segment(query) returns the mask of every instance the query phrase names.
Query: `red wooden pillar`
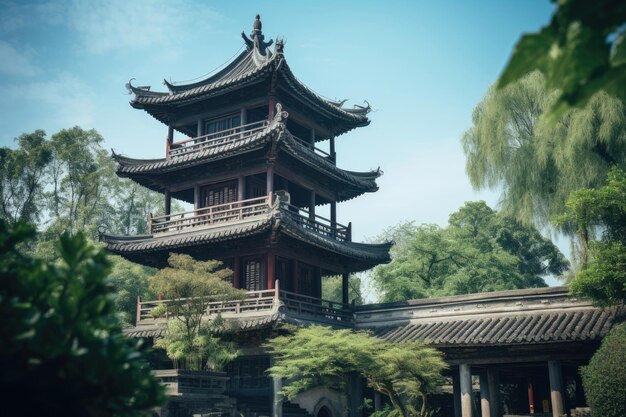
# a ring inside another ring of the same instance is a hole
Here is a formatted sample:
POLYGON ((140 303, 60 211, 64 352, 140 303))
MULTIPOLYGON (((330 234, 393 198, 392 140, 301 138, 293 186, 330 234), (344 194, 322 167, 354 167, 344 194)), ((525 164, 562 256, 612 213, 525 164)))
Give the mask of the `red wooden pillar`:
POLYGON ((271 121, 273 120, 275 114, 276 100, 275 96, 274 95, 270 95, 269 98, 269 102, 268 107, 269 105, 268 112, 268 120, 271 121))
POLYGON ((275 255, 274 251, 269 251, 267 257, 267 289, 274 289, 275 275, 275 255))
POLYGON ((266 186, 267 194, 272 194, 274 191, 274 167, 273 165, 269 165, 267 169, 266 176, 266 186))
POLYGON ((173 142, 173 138, 174 130, 172 123, 169 123, 168 128, 168 132, 166 140, 166 159, 170 159, 170 149, 173 142))
POLYGON ((533 387, 531 382, 529 382, 528 385, 528 394, 529 408, 529 412, 530 414, 534 414, 535 413, 534 402, 534 392, 533 387))

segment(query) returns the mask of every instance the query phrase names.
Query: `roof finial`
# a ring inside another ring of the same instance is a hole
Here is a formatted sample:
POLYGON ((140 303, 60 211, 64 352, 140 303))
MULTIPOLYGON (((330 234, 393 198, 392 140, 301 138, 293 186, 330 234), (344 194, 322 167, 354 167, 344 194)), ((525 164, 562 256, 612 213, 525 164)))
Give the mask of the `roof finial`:
POLYGON ((254 21, 253 25, 253 29, 250 34, 250 38, 248 38, 243 31, 242 36, 246 44, 248 51, 255 49, 262 55, 266 55, 266 48, 272 45, 273 41, 265 42, 264 40, 264 36, 262 32, 262 23, 260 19, 260 15, 257 14, 254 21))
POLYGON ((264 37, 262 33, 262 23, 260 19, 260 15, 258 13, 255 18, 255 20, 253 24, 253 30, 249 37, 253 40, 254 40, 258 39, 261 44, 264 39, 264 37))

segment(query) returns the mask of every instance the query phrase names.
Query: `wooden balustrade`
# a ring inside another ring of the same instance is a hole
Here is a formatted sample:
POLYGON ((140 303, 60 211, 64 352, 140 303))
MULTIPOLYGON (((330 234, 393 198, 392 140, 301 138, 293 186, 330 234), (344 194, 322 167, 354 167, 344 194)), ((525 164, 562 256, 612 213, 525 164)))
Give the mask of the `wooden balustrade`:
POLYGON ((237 223, 266 213, 270 210, 271 200, 271 196, 269 196, 237 201, 230 203, 211 206, 193 210, 155 217, 148 217, 148 227, 149 233, 154 235, 162 233, 188 231, 195 228, 208 227, 219 225, 226 223, 237 223))
POLYGON ((268 120, 263 120, 212 133, 172 143, 168 149, 168 157, 176 157, 222 145, 239 141, 247 138, 268 127, 268 120))
POLYGON ((303 139, 292 134, 292 136, 296 141, 298 144, 312 151, 318 155, 329 160, 333 163, 335 158, 330 153, 323 150, 313 145, 310 141, 306 141, 303 139))
MULTIPOLYGON (((340 322, 346 325, 353 322, 353 310, 351 305, 281 290, 277 279, 274 289, 248 292, 246 298, 241 300, 207 302, 207 318, 219 314, 231 318, 240 318, 271 314, 279 304, 285 313, 291 315, 332 322, 340 322)), ((141 301, 138 297, 137 304, 137 326, 147 325, 163 321, 171 316, 166 307, 172 300, 141 301), (152 317, 152 310, 160 305, 166 305, 165 315, 158 317, 152 317)), ((180 302, 185 300, 176 300, 180 302)))
POLYGON ((325 236, 342 241, 351 241, 351 223, 347 226, 343 225, 321 216, 315 214, 315 220, 310 220, 309 211, 305 209, 285 203, 281 204, 281 205, 283 212, 290 216, 293 221, 297 223, 301 227, 306 228, 325 236))

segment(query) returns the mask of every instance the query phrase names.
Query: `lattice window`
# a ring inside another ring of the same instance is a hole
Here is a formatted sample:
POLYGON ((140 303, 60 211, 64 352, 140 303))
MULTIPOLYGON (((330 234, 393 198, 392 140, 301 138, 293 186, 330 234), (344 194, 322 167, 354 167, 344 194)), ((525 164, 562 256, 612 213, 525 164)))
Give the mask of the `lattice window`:
POLYGON ((257 258, 247 259, 243 261, 244 286, 247 290, 252 291, 257 291, 263 289, 263 284, 265 280, 265 264, 264 260, 260 257, 257 258))
POLYGON ((237 181, 231 181, 233 182, 224 183, 202 187, 200 191, 201 195, 201 207, 206 207, 223 204, 231 203, 237 201, 238 197, 237 181))
POLYGON ((223 131, 229 129, 240 126, 241 124, 241 119, 239 114, 238 114, 220 118, 208 120, 205 124, 205 134, 210 134, 223 131))

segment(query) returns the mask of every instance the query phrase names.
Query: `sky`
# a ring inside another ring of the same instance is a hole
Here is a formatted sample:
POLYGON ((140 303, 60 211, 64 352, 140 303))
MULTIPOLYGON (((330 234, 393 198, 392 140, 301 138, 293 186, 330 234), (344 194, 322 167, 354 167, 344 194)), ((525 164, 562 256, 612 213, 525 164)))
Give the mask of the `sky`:
MULTIPOLYGON (((385 172, 378 182, 381 190, 338 205, 338 222, 352 222, 354 240, 368 240, 402 221, 446 225, 448 216, 467 201, 482 200, 497 209, 498 190, 473 190, 465 174, 465 159, 459 139, 471 125, 472 111, 501 72, 521 34, 536 31, 548 22, 555 6, 547 0, 401 1, 260 1, 106 0, 0 1, 0 146, 13 146, 15 136, 43 128, 49 135, 74 125, 97 130, 105 139, 105 146, 125 155, 138 158, 164 157, 167 128, 143 111, 131 108, 125 85, 132 77, 135 85, 151 85, 153 90, 164 91, 163 80, 182 81, 204 76, 236 56, 243 46, 240 32, 250 33, 255 14, 260 13, 266 39, 285 38, 285 57, 295 75, 319 94, 334 99, 348 99, 347 105, 371 103, 370 126, 352 131, 335 139, 339 167, 360 172, 379 167, 385 172)), ((566 253, 568 244, 559 243, 566 253)))

